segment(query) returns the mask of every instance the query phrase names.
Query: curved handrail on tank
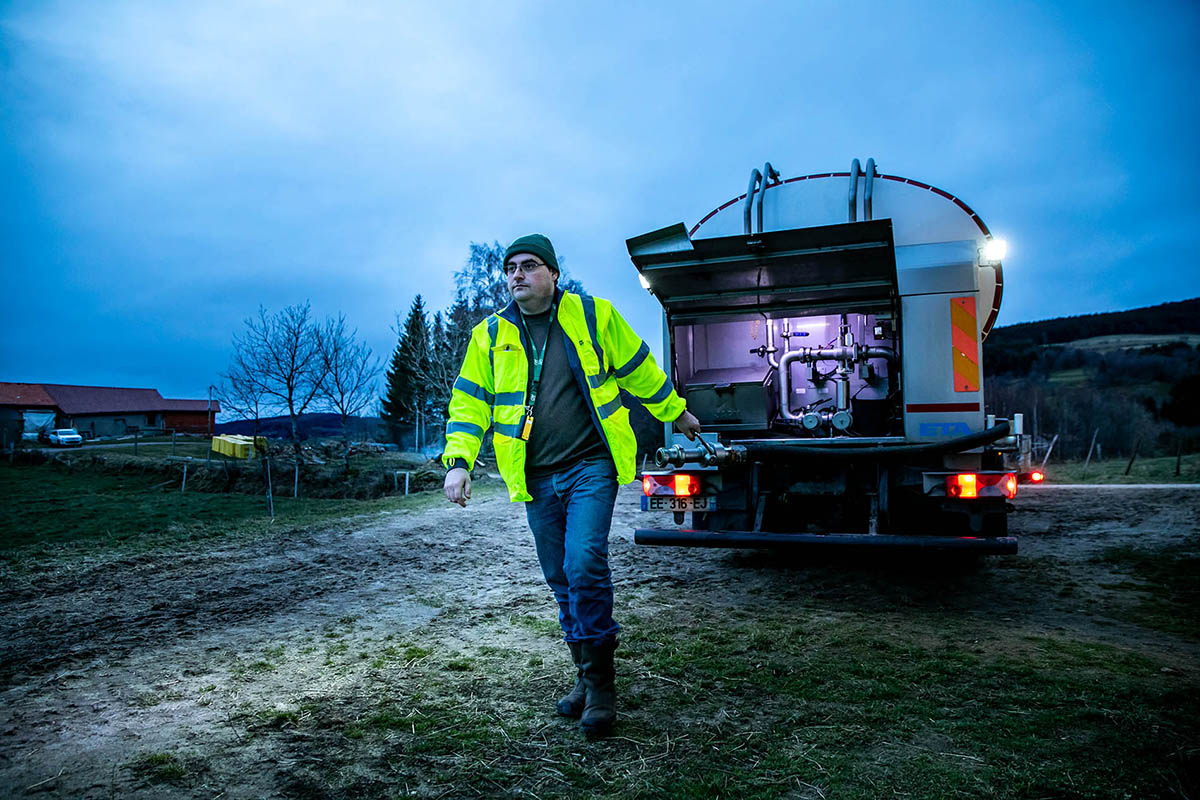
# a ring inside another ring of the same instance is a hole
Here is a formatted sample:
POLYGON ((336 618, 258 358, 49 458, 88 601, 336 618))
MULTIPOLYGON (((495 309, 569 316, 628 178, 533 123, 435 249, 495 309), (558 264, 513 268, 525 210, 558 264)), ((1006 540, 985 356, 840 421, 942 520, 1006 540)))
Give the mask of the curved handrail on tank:
MULTIPOLYGON (((981 330, 981 342, 985 340, 990 332, 997 318, 999 310, 1001 305, 1003 293, 1003 274, 1001 262, 997 261, 993 266, 995 277, 995 292, 991 311, 981 330)), ((989 240, 994 237, 989 234, 987 237, 989 240)))
POLYGON ((848 199, 848 222, 854 222, 857 220, 857 190, 859 177, 861 176, 861 167, 858 158, 853 158, 849 175, 850 179, 848 199))
POLYGON ((764 217, 765 191, 773 178, 777 183, 781 174, 768 162, 765 163, 762 173, 762 184, 758 196, 757 211, 758 233, 764 232, 764 217))
MULTIPOLYGON (((909 185, 935 193, 949 200, 959 207, 978 227, 987 241, 994 238, 988 227, 977 213, 962 200, 946 191, 928 184, 901 176, 879 173, 876 177, 882 180, 889 180, 909 185)), ((991 311, 981 330, 981 340, 985 339, 996 321, 1002 300, 1003 290, 1003 276, 1002 265, 998 262, 994 265, 996 290, 991 311)), ((747 233, 749 233, 749 221, 751 194, 736 197, 715 208, 707 214, 688 231, 689 237, 693 237, 702 225, 718 213, 744 198, 747 200, 745 215, 747 233)), ((814 179, 849 177, 849 172, 826 172, 799 176, 780 181, 779 185, 814 179)), ((752 174, 759 172, 756 168, 752 174)))
POLYGON ((868 221, 873 220, 873 210, 872 206, 873 194, 873 183, 876 176, 876 167, 874 157, 869 157, 866 163, 866 172, 863 203, 864 207, 864 220, 868 221))
POLYGON ((751 219, 752 209, 756 185, 761 185, 762 181, 762 175, 756 167, 751 173, 749 184, 746 195, 746 199, 744 207, 744 231, 746 235, 752 234, 751 219))

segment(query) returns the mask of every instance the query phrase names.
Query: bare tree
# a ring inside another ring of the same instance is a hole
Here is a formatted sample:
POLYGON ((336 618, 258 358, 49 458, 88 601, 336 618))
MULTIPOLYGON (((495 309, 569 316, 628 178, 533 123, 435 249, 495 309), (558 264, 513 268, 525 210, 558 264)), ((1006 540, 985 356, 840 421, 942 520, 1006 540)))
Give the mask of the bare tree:
POLYGON ((319 351, 325 378, 320 387, 319 395, 341 418, 341 425, 346 447, 346 461, 349 468, 349 443, 348 420, 366 409, 375 399, 376 380, 380 370, 379 360, 373 357, 371 348, 364 342, 357 341, 357 330, 347 330, 345 315, 340 313, 336 318, 328 318, 318 332, 319 351))
POLYGON ((222 409, 241 419, 253 420, 253 435, 258 436, 262 416, 269 411, 265 393, 255 380, 237 367, 237 356, 228 374, 224 375, 222 383, 218 390, 217 395, 222 405, 222 409))
POLYGON ((327 375, 321 352, 319 331, 311 318, 310 303, 291 305, 272 315, 261 305, 257 316, 245 320, 246 330, 233 338, 234 356, 229 376, 231 382, 236 379, 254 387, 266 401, 285 409, 289 417, 293 446, 296 453, 300 452, 298 419, 307 409, 321 390, 327 375))

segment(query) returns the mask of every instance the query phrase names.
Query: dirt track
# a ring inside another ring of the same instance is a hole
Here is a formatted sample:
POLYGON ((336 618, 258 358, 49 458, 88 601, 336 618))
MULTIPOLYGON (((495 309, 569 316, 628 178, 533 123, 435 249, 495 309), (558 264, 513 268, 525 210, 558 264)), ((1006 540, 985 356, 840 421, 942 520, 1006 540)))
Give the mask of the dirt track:
MULTIPOLYGON (((559 666, 561 649, 551 638, 491 622, 516 618, 553 620, 554 610, 540 576, 520 508, 497 496, 474 502, 468 512, 449 506, 420 513, 402 512, 323 531, 177 557, 149 556, 50 570, 0 592, 0 795, 56 797, 268 797, 294 794, 294 772, 321 755, 288 736, 255 736, 255 727, 274 709, 291 709, 308 699, 347 707, 368 690, 366 655, 392 636, 467 654, 484 643, 507 642, 559 666), (132 764, 144 753, 198 753, 187 785, 151 782, 132 764)), ((1095 557, 1107 548, 1126 544, 1149 549, 1200 541, 1200 492, 1171 489, 1059 489, 1048 487, 1022 492, 1011 529, 1021 540, 1021 555, 939 573, 889 564, 804 563, 759 552, 638 548, 632 544, 632 527, 642 522, 634 486, 622 492, 613 530, 612 559, 620 604, 629 609, 667 597, 705 609, 770 602, 780 587, 841 613, 899 603, 974 616, 1035 631, 1064 631, 1153 652, 1189 675, 1200 670, 1198 639, 1131 625, 1121 611, 1136 599, 1105 588, 1129 578, 1095 557)), ((559 689, 559 676, 547 673, 546 693, 559 689)))

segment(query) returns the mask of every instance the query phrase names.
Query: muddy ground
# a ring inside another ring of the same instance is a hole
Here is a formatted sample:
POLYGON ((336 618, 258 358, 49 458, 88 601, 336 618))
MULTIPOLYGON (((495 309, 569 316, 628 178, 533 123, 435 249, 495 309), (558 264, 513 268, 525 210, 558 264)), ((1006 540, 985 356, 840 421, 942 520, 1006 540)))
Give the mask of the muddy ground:
MULTIPOLYGON (((521 508, 495 492, 464 510, 451 506, 358 519, 320 530, 184 554, 104 558, 39 567, 0 589, 0 795, 62 798, 322 796, 323 765, 338 742, 314 735, 313 726, 292 724, 305 715, 327 715, 343 725, 363 714, 371 699, 403 688, 429 662, 453 665, 489 647, 525 654, 535 667, 527 685, 513 687, 514 706, 532 697, 548 706, 564 685, 566 653, 553 634, 554 609, 541 578, 521 508)), ((1010 527, 1021 543, 1021 554, 933 573, 887 560, 863 566, 835 560, 816 563, 759 552, 637 547, 632 542, 633 527, 644 522, 634 485, 620 495, 610 547, 621 612, 650 616, 667 603, 693 608, 697 624, 713 624, 725 611, 801 598, 812 608, 845 615, 898 603, 1032 632, 1065 632, 1081 640, 1114 643, 1150 654, 1183 676, 1200 676, 1198 637, 1135 624, 1125 612, 1138 600, 1128 575, 1096 556, 1119 544, 1151 548, 1200 542, 1200 490, 1042 487, 1023 491, 1010 527)), ((343 787, 347 772, 395 771, 394 793, 455 797, 455 788, 428 765, 419 770, 370 759, 338 766, 343 787)), ((571 724, 546 713, 545 726, 569 729, 571 724)), ((496 786, 496 795, 521 790, 496 786)), ((652 706, 628 714, 654 714, 652 706)))

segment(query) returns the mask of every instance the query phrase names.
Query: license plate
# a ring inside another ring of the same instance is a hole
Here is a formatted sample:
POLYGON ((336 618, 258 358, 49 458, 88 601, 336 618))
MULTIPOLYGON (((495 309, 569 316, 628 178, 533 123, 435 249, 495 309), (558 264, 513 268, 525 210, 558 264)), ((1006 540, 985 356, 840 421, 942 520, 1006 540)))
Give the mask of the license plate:
POLYGON ((708 497, 678 497, 661 495, 663 496, 642 496, 642 511, 693 511, 706 512, 715 509, 715 499, 708 497))

